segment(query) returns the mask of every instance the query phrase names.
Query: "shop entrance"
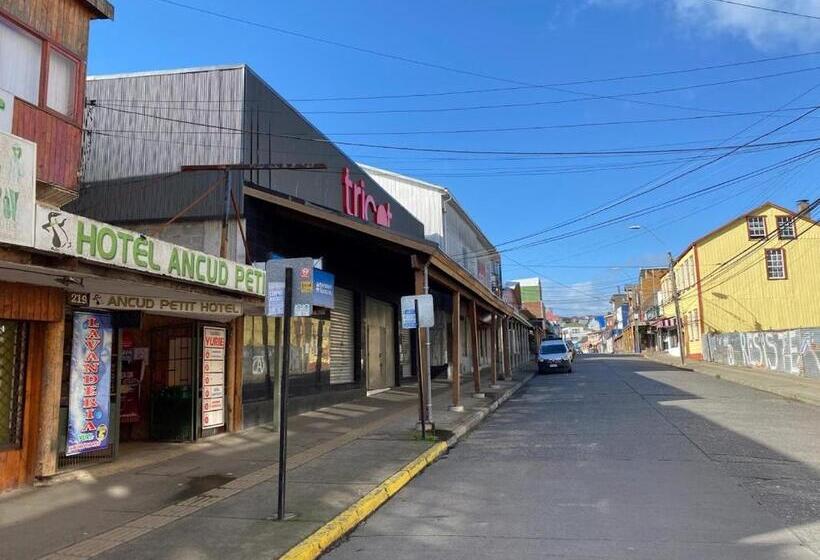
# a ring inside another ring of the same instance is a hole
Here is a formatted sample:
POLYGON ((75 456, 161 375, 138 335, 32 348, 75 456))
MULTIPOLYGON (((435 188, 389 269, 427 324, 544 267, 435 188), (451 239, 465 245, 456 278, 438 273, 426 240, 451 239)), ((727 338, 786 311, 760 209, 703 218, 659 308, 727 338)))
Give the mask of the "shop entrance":
POLYGON ((393 305, 368 297, 366 301, 366 312, 367 318, 366 325, 367 377, 367 391, 373 391, 385 390, 395 386, 395 326, 393 305))
POLYGON ((194 370, 194 338, 192 325, 157 328, 151 331, 151 347, 153 356, 151 360, 150 417, 150 435, 152 440, 169 441, 189 441, 193 439, 194 414, 193 386, 194 370))

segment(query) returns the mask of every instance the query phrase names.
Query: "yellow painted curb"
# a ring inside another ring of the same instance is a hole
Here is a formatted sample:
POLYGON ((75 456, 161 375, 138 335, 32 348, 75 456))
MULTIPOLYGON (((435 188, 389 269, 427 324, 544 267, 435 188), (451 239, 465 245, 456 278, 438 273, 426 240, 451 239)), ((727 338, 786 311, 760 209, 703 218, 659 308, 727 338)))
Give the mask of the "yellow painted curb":
POLYGON ((448 446, 445 442, 438 442, 390 477, 334 518, 281 556, 279 560, 313 560, 317 558, 333 544, 363 521, 447 450, 448 446))

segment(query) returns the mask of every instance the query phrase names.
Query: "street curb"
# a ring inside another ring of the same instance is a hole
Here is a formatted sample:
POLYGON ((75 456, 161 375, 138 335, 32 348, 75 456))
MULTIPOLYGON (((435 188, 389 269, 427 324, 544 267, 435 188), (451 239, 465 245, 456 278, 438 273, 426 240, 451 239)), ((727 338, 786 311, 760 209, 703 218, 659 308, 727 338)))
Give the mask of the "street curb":
POLYGON ((452 436, 445 442, 437 442, 416 458, 346 509, 281 556, 278 560, 313 560, 319 557, 334 544, 367 518, 456 443, 531 379, 535 373, 531 373, 505 391, 487 407, 479 410, 465 423, 455 429, 452 436))

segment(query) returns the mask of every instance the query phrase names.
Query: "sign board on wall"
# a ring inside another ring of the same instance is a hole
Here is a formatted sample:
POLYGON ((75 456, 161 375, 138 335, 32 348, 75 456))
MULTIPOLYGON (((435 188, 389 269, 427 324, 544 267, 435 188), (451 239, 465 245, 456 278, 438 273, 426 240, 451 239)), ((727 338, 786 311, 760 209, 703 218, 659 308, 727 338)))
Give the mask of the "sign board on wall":
POLYGON ((274 259, 267 261, 265 266, 267 283, 266 308, 266 316, 282 317, 284 313, 285 287, 285 270, 290 267, 292 271, 292 316, 297 317, 308 317, 312 314, 314 271, 314 263, 312 258, 274 259))
POLYGON ((173 244, 132 231, 72 214, 58 209, 46 207, 38 204, 36 210, 34 247, 40 250, 67 255, 83 259, 151 274, 169 277, 215 288, 255 295, 265 295, 265 271, 260 269, 173 244))
POLYGON ((112 330, 110 315, 87 313, 75 313, 73 320, 73 337, 71 359, 67 440, 66 445, 66 456, 108 448, 110 439, 109 408, 110 401, 112 330))
POLYGON ((14 96, 9 92, 0 88, 0 132, 4 133, 11 134, 12 130, 13 116, 14 96))
POLYGON ((433 327, 435 323, 434 314, 433 296, 429 294, 424 295, 406 296, 401 297, 401 310, 402 328, 407 329, 426 328, 433 327), (416 315, 416 300, 418 303, 418 318, 416 315))
POLYGON ((185 315, 240 316, 244 310, 240 303, 208 300, 192 301, 192 300, 167 297, 137 296, 96 292, 91 294, 85 302, 76 305, 83 305, 99 309, 105 309, 129 311, 141 311, 159 313, 169 313, 185 315))
POLYGON ((334 309, 334 295, 335 277, 333 274, 320 269, 314 268, 313 272, 314 286, 312 302, 314 306, 330 309, 334 309))
POLYGON ((36 168, 36 144, 9 134, 0 132, 0 242, 31 247, 34 243, 34 224, 36 192, 35 188, 36 168))
POLYGON ((226 329, 222 327, 204 326, 203 331, 202 362, 202 399, 201 416, 203 429, 220 427, 224 425, 224 404, 226 329))

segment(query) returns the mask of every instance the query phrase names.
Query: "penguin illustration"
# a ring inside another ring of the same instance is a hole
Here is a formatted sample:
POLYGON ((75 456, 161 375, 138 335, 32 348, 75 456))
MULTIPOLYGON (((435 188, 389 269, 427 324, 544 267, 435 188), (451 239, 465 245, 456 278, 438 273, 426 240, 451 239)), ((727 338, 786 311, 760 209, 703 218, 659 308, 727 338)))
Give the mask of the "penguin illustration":
POLYGON ((48 223, 42 225, 41 227, 52 234, 52 249, 59 250, 69 248, 70 244, 67 234, 63 226, 64 226, 67 219, 59 212, 49 212, 48 217, 48 223))

